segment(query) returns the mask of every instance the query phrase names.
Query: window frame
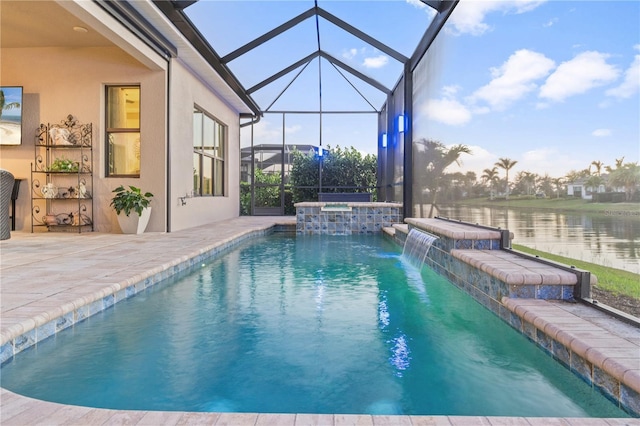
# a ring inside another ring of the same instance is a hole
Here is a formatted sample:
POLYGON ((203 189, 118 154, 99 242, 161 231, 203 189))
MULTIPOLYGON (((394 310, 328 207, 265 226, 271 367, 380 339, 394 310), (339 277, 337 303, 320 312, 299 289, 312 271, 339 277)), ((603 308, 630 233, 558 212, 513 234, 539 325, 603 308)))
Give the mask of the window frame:
POLYGON ((192 145, 193 151, 193 167, 196 168, 196 162, 198 170, 194 170, 194 174, 197 172, 198 179, 194 178, 194 185, 192 193, 194 197, 223 197, 227 196, 227 166, 228 144, 228 126, 214 116, 195 104, 193 110, 193 121, 194 129, 192 145), (213 138, 210 145, 206 145, 207 134, 206 129, 208 125, 212 126, 211 136, 213 138), (197 133, 195 128, 196 124, 195 120, 196 114, 200 114, 202 118, 200 123, 201 128, 197 133), (205 178, 210 178, 210 190, 206 191, 205 178), (205 160, 208 164, 208 174, 203 173, 205 166, 205 160), (196 137, 200 137, 200 141, 196 145, 196 137))
POLYGON ((105 134, 105 177, 110 178, 140 178, 140 171, 142 163, 142 159, 138 158, 139 164, 139 169, 138 173, 124 174, 111 172, 111 163, 114 153, 111 152, 110 145, 110 135, 123 134, 137 134, 139 139, 141 138, 141 118, 142 109, 141 88, 141 84, 109 84, 104 86, 105 100, 105 113, 104 117, 105 129, 104 136, 105 134), (139 97, 138 117, 138 124, 140 127, 134 128, 124 127, 126 128, 114 128, 108 127, 110 123, 110 110, 109 105, 110 99, 109 94, 109 90, 114 88, 127 89, 137 89, 139 97))

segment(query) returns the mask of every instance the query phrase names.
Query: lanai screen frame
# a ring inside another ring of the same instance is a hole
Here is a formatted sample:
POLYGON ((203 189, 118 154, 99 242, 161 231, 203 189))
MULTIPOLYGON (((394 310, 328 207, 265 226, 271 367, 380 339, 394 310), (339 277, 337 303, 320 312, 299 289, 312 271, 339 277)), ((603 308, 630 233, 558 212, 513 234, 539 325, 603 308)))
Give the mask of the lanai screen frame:
MULTIPOLYGON (((387 93, 387 101, 378 109, 371 112, 379 114, 378 125, 378 200, 403 202, 403 217, 410 217, 413 209, 412 186, 413 182, 412 123, 413 118, 412 95, 413 72, 435 39, 460 0, 419 0, 435 10, 436 14, 430 23, 410 58, 406 57, 378 40, 319 7, 316 0, 313 7, 249 42, 223 57, 219 56, 183 11, 198 0, 153 0, 153 2, 182 33, 203 56, 206 61, 216 70, 234 92, 239 96, 252 112, 251 114, 241 114, 241 119, 248 119, 248 122, 241 123, 241 127, 256 124, 269 108, 262 109, 251 96, 252 93, 316 58, 323 58, 367 83, 387 93), (229 68, 227 64, 311 17, 315 17, 318 40, 317 50, 246 90, 229 68), (319 16, 403 64, 403 72, 394 88, 390 90, 378 82, 343 63, 320 48, 319 16), (401 155, 388 147, 391 142, 402 147, 401 155), (406 117, 403 121, 404 132, 398 128, 398 116, 406 117), (388 143, 386 148, 382 147, 383 134, 387 135, 388 143), (396 173, 396 167, 401 163, 401 173, 396 173), (396 186, 401 186, 401 193, 396 192, 396 186), (398 183, 399 174, 403 176, 398 183)), ((320 132, 322 132, 322 101, 317 112, 320 116, 320 132)), ((290 113, 300 113, 303 111, 286 111, 290 113)))

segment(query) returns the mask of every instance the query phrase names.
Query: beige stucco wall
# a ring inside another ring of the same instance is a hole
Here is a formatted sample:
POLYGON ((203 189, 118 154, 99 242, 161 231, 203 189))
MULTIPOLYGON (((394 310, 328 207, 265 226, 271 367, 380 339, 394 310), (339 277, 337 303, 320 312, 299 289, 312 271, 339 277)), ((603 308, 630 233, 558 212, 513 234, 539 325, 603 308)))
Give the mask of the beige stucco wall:
MULTIPOLYGON (((30 180, 30 165, 33 161, 35 131, 40 123, 58 123, 71 113, 82 123, 93 123, 94 216, 95 230, 103 232, 120 232, 115 216, 109 205, 112 190, 119 185, 134 185, 154 193, 153 212, 147 231, 164 231, 166 227, 166 176, 165 172, 166 158, 166 72, 162 68, 150 69, 117 47, 85 48, 50 48, 37 48, 3 49, 0 64, 0 84, 23 86, 25 95, 23 109, 23 144, 15 147, 3 146, 0 152, 0 166, 12 172, 16 177, 30 180), (141 177, 135 179, 105 178, 104 153, 104 88, 105 84, 141 84, 141 177)), ((30 189, 27 182, 23 182, 16 210, 16 229, 29 231, 31 227, 30 202, 30 189)))
POLYGON ((240 143, 239 138, 239 118, 238 113, 225 104, 205 83, 195 78, 178 59, 171 62, 170 77, 170 100, 171 104, 170 119, 170 195, 168 201, 171 207, 170 230, 174 231, 239 216, 240 143), (187 199, 184 206, 179 198, 191 193, 193 188, 193 110, 194 104, 227 126, 228 130, 228 143, 227 147, 225 197, 195 197, 187 199))

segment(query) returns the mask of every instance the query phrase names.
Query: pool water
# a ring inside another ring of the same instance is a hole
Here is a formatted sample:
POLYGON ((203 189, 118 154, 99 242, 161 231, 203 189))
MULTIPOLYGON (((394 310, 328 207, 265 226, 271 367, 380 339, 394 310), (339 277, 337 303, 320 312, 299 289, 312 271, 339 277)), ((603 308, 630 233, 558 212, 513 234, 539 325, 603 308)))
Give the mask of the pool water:
POLYGON ((209 263, 145 291, 19 354, 1 368, 1 386, 23 395, 62 403, 116 409, 257 412, 588 417, 626 417, 625 413, 445 279, 425 267, 420 272, 401 259, 401 248, 379 236, 271 236, 249 241, 209 263))

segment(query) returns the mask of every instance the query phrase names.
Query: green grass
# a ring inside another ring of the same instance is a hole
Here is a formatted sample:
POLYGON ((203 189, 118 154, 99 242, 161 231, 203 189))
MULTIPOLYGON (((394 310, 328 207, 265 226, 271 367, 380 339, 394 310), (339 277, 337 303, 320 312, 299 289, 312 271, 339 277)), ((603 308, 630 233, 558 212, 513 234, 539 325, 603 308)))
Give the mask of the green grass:
POLYGON ((496 200, 492 201, 485 197, 480 198, 459 200, 456 204, 471 206, 480 206, 503 207, 535 209, 543 209, 563 211, 572 211, 587 212, 599 214, 617 214, 636 218, 640 220, 640 203, 595 203, 578 198, 554 198, 536 199, 529 196, 517 197, 519 196, 512 196, 507 200, 496 200))
POLYGON ((567 265, 572 265, 579 269, 587 270, 597 277, 597 287, 603 290, 616 294, 620 294, 640 299, 640 275, 622 270, 556 255, 536 250, 520 245, 513 244, 513 249, 534 255, 537 255, 542 258, 567 265))

